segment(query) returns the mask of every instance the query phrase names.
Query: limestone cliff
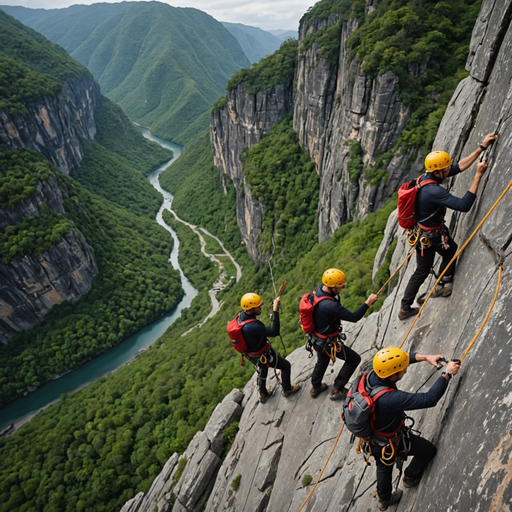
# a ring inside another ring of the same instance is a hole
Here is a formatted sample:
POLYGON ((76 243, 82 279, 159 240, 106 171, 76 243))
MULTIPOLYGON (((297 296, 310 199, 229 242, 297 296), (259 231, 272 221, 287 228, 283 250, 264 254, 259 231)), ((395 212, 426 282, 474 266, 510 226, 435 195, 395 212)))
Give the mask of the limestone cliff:
POLYGON ((0 342, 6 343, 19 331, 28 329, 38 323, 54 305, 67 301, 76 301, 82 294, 89 291, 98 272, 96 261, 92 251, 82 234, 75 229, 71 229, 61 240, 47 251, 36 256, 26 255, 7 264, 0 264, 0 342))
POLYGON ((72 78, 62 82, 62 90, 59 94, 25 105, 29 114, 20 114, 13 118, 9 114, 8 109, 0 109, 0 151, 11 149, 19 149, 30 148, 42 154, 63 172, 69 174, 70 170, 78 166, 83 158, 83 153, 80 143, 80 137, 87 139, 93 139, 96 132, 96 126, 94 118, 94 109, 100 92, 98 84, 91 78, 87 79, 72 78))
POLYGON ((293 80, 255 93, 245 92, 243 82, 234 89, 227 92, 227 104, 222 108, 212 113, 210 131, 211 143, 216 168, 232 180, 236 189, 237 205, 237 219, 243 239, 249 254, 253 259, 258 260, 261 256, 258 250, 257 239, 261 230, 264 207, 262 203, 251 196, 251 188, 244 176, 242 168, 242 162, 243 152, 258 144, 263 136, 269 133, 273 126, 286 114, 293 110, 293 80))
MULTIPOLYGON (((512 498, 512 414, 511 341, 512 313, 509 307, 512 291, 511 257, 512 227, 512 203, 509 191, 459 258, 452 296, 429 301, 410 335, 405 337, 413 319, 402 322, 396 318, 405 286, 416 265, 412 263, 402 269, 398 284, 388 296, 381 310, 356 324, 346 325, 347 343, 365 358, 371 358, 380 347, 404 345, 406 351, 460 358, 469 346, 491 305, 498 281, 497 261, 504 262, 501 286, 486 326, 465 359, 461 369, 436 407, 410 413, 422 435, 437 444, 438 453, 416 489, 406 490, 397 511, 510 511, 512 498)), ((207 512, 233 511, 242 512, 296 512, 311 492, 336 441, 342 425, 340 402, 331 402, 325 394, 314 401, 309 396, 310 379, 314 362, 302 347, 289 356, 292 366, 292 382, 303 383, 301 392, 285 399, 273 379, 276 395, 264 405, 260 404, 254 378, 245 386, 239 432, 220 469, 218 459, 206 465, 207 443, 196 437, 189 447, 184 476, 160 480, 160 485, 170 494, 174 486, 187 487, 187 496, 202 496, 199 500, 183 503, 168 494, 146 502, 143 509, 133 502, 130 511, 149 510, 203 510, 204 491, 211 489, 212 467, 217 476, 205 508, 207 512)), ((489 167, 485 182, 481 183, 477 201, 469 213, 449 215, 447 221, 460 248, 508 185, 512 176, 512 166, 509 155, 512 141, 512 1, 485 0, 473 36, 468 66, 471 75, 461 82, 452 99, 440 127, 436 142, 449 150, 456 158, 470 153, 481 143, 483 136, 499 126, 500 140, 488 153, 489 167)), ((375 510, 375 463, 367 470, 361 455, 357 455, 348 433, 343 431, 319 483, 303 510, 319 512, 375 510)), ((428 389, 439 375, 427 362, 412 365, 399 387, 405 391, 416 392, 428 389)), ((469 187, 474 175, 474 166, 447 184, 455 195, 462 196, 469 187)), ((401 236, 394 254, 390 270, 396 269, 410 249, 401 236)), ((326 373, 325 382, 331 384, 342 363, 338 360, 333 374, 326 373)), ((435 281, 428 279, 420 293, 429 290, 435 281)))
MULTIPOLYGON (((398 77, 389 71, 373 80, 366 77, 357 59, 351 59, 345 45, 347 39, 359 26, 354 19, 343 19, 334 14, 322 20, 302 19, 299 31, 299 48, 304 47, 304 43, 325 27, 340 24, 340 51, 329 59, 322 56, 322 46, 316 41, 299 53, 297 76, 297 91, 294 110, 294 128, 303 144, 316 163, 321 179, 319 203, 319 242, 330 238, 335 230, 351 218, 363 218, 369 213, 383 206, 385 199, 396 190, 407 173, 407 163, 413 156, 413 151, 391 158, 388 167, 388 178, 375 183, 361 175, 352 176, 348 169, 350 144, 357 143, 361 149, 360 159, 365 167, 373 166, 379 156, 391 150, 400 136, 412 110, 402 102, 398 95, 398 77)), ((422 73, 423 69, 416 69, 409 72, 422 73)))

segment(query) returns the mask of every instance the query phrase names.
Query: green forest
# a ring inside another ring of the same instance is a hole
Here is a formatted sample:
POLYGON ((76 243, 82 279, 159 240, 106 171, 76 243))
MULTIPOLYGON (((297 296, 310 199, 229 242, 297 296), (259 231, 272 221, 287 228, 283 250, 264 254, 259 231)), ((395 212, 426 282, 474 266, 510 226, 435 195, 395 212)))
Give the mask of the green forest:
POLYGON ((125 2, 121 3, 97 3, 89 6, 75 5, 65 9, 32 9, 2 6, 6 11, 67 50, 71 56, 90 70, 102 89, 102 93, 118 104, 131 119, 145 126, 150 126, 153 134, 183 144, 188 143, 207 127, 212 103, 222 93, 229 78, 239 69, 251 65, 237 41, 219 22, 200 10, 179 8, 160 2, 125 2))

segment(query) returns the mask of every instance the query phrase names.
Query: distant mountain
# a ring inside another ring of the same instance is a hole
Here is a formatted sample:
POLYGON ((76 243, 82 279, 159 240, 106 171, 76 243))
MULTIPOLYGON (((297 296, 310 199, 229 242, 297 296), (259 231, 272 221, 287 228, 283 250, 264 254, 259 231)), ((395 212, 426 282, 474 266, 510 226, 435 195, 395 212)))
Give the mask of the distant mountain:
POLYGON ((75 5, 65 9, 29 9, 22 7, 2 7, 5 11, 62 46, 77 60, 87 66, 101 86, 103 94, 119 104, 132 120, 150 127, 155 134, 184 143, 208 125, 209 112, 214 101, 224 92, 228 79, 239 69, 250 64, 236 39, 217 21, 202 11, 190 8, 176 8, 160 2, 125 2, 113 4, 75 5))
POLYGON ((252 63, 259 62, 261 58, 271 54, 279 48, 283 40, 269 32, 256 27, 226 22, 222 22, 228 31, 237 39, 246 55, 252 63))
POLYGON ((298 39, 298 31, 277 29, 279 30, 273 30, 267 31, 270 33, 281 40, 282 41, 284 41, 291 38, 294 39, 298 39))

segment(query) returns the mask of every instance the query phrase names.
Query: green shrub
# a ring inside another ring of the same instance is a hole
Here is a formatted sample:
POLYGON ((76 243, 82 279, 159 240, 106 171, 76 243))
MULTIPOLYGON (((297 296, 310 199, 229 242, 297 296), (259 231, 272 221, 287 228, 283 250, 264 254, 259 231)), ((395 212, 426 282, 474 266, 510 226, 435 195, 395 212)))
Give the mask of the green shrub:
POLYGON ((312 476, 308 474, 305 474, 302 480, 302 486, 305 487, 306 487, 311 484, 312 480, 312 476))
POLYGON ((238 474, 232 482, 231 485, 231 487, 235 493, 238 490, 240 483, 242 475, 240 474, 238 474))

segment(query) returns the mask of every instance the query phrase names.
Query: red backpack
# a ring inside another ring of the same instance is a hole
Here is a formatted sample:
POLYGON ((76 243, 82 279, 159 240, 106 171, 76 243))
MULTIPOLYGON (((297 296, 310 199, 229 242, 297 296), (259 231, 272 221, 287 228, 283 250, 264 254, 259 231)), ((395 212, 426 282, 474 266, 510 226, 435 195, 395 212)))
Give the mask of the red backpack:
MULTIPOLYGON (((231 320, 227 325, 227 331, 232 343, 233 348, 238 352, 242 354, 242 366, 245 366, 244 355, 246 355, 248 347, 245 340, 243 336, 242 329, 245 324, 256 321, 258 320, 254 318, 243 321, 240 320, 240 313, 238 313, 235 319, 231 320)), ((270 346, 271 345, 267 343, 264 348, 259 351, 255 352, 251 352, 250 355, 260 355, 267 351, 270 346)))
POLYGON ((316 291, 304 294, 301 299, 299 308, 300 314, 300 324, 303 331, 308 334, 313 334, 318 337, 324 339, 336 336, 338 334, 339 330, 329 336, 322 335, 315 331, 315 327, 313 319, 313 312, 316 305, 322 300, 326 299, 335 300, 333 297, 329 296, 316 297, 316 291))
POLYGON ((438 182, 432 179, 425 180, 420 183, 421 176, 415 180, 403 184, 398 191, 398 222, 401 227, 407 230, 414 228, 416 224, 416 215, 415 211, 417 191, 425 185, 436 183, 438 182))

